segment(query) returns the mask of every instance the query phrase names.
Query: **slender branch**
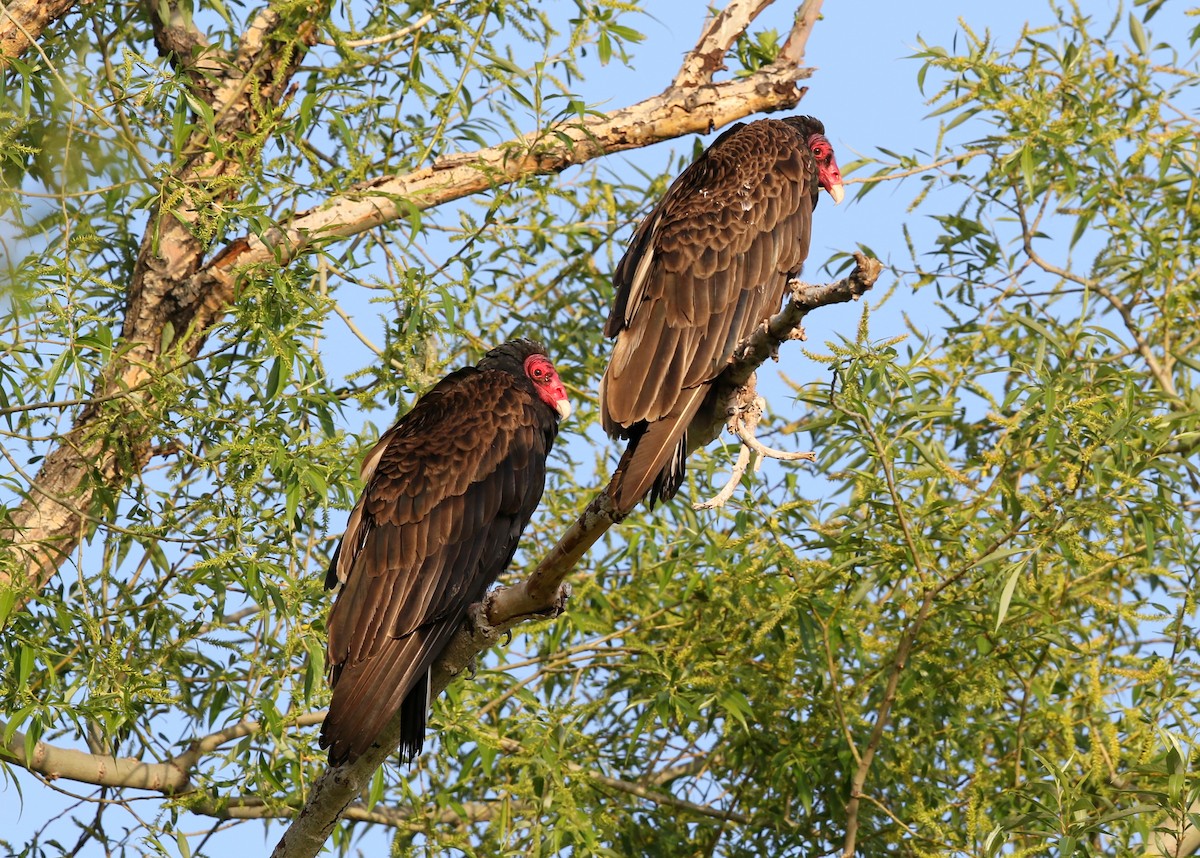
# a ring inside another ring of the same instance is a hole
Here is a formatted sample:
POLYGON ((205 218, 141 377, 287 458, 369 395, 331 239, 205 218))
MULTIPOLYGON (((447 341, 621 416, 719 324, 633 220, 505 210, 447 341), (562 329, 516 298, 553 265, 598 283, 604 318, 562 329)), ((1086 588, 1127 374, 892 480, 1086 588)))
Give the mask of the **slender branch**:
POLYGON ((743 444, 739 449, 738 455, 731 469, 729 478, 719 492, 710 499, 692 504, 696 511, 716 509, 725 505, 733 496, 750 463, 751 455, 750 446, 743 444))
MULTIPOLYGON (((390 827, 412 830, 424 830, 435 824, 460 827, 493 819, 498 809, 495 802, 475 801, 440 810, 428 807, 414 810, 377 806, 369 808, 358 802, 351 803, 342 814, 345 819, 386 825, 390 827)), ((641 783, 601 774, 574 763, 566 763, 565 770, 581 779, 613 791, 639 798, 657 805, 696 815, 744 825, 752 824, 752 820, 745 815, 688 801, 641 783)), ((220 819, 277 819, 294 817, 297 809, 294 805, 273 803, 257 797, 240 797, 229 800, 185 805, 190 812, 220 819)), ((692 772, 690 766, 656 773, 642 779, 647 783, 658 785, 692 772)), ((522 750, 517 742, 501 740, 501 745, 506 753, 513 754, 522 750)))
POLYGON ((321 40, 320 44, 331 46, 339 46, 349 48, 358 48, 375 46, 402 39, 429 23, 434 17, 434 12, 426 12, 411 24, 392 32, 379 36, 367 38, 337 41, 331 40, 321 40))
POLYGON ((919 579, 924 580, 926 576, 925 565, 916 543, 912 527, 905 512, 905 505, 898 488, 892 466, 892 461, 887 454, 886 447, 869 418, 862 414, 854 414, 855 421, 865 435, 870 438, 878 456, 888 490, 914 570, 919 579))
POLYGON ((861 756, 854 738, 853 732, 845 712, 840 678, 834 654, 834 650, 829 631, 830 622, 829 618, 818 616, 817 621, 822 633, 822 640, 826 663, 826 667, 830 680, 830 694, 842 733, 846 741, 846 746, 855 762, 861 764, 861 756))
POLYGON ((844 185, 861 184, 871 184, 901 179, 921 174, 948 164, 963 162, 972 158, 989 153, 987 149, 972 149, 925 164, 921 164, 902 171, 867 177, 851 178, 844 180, 844 185))
MULTIPOLYGON (((649 787, 643 783, 630 781, 605 775, 568 760, 563 763, 564 770, 570 773, 623 793, 648 800, 656 804, 708 817, 750 825, 751 819, 741 814, 694 803, 649 787)), ((655 773, 642 778, 644 782, 659 786, 678 777, 696 773, 696 766, 683 766, 655 773)), ((500 738, 500 747, 507 755, 522 752, 521 744, 512 739, 500 738)))
POLYGON ((635 783, 588 771, 575 764, 567 764, 568 769, 596 783, 629 795, 644 799, 665 807, 669 807, 702 816, 747 825, 751 823, 751 819, 743 814, 697 804, 635 783))
MULTIPOLYGON (((687 91, 672 89, 626 108, 576 121, 565 122, 550 135, 545 128, 473 153, 452 154, 439 158, 430 166, 407 174, 377 178, 297 215, 291 222, 257 236, 249 236, 238 266, 282 265, 321 242, 351 237, 403 217, 530 176, 552 174, 604 155, 646 146, 692 133, 704 133, 752 114, 796 107, 805 91, 794 83, 810 76, 812 70, 771 65, 752 76, 687 91)), ((197 272, 196 279, 203 279, 206 272, 197 272)))
POLYGON ((890 721, 890 712, 896 698, 900 678, 917 637, 931 611, 935 597, 935 591, 931 589, 926 593, 917 616, 902 636, 891 667, 884 693, 870 736, 852 778, 849 798, 846 809, 846 831, 841 858, 854 858, 860 805, 863 795, 862 790, 874 756, 880 745, 884 731, 890 721))
POLYGON ((796 13, 793 26, 776 61, 799 65, 803 63, 808 39, 820 15, 823 0, 805 0, 796 13))
MULTIPOLYGON (((809 451, 785 451, 772 448, 761 443, 752 432, 750 426, 742 426, 737 428, 736 433, 744 445, 761 457, 756 464, 756 471, 761 468, 761 461, 768 458, 783 461, 816 461, 816 453, 809 451)), ((765 401, 761 397, 757 398, 765 405, 765 401)), ((762 406, 758 406, 760 411, 762 406)))
MULTIPOLYGON (((370 807, 358 802, 348 805, 342 815, 347 820, 385 825, 394 828, 412 830, 424 830, 431 824, 462 826, 490 820, 495 814, 495 804, 485 801, 464 802, 442 810, 424 808, 410 810, 377 805, 370 807)), ((299 807, 295 804, 280 804, 255 797, 244 796, 215 802, 208 801, 185 805, 190 812, 222 820, 287 819, 295 816, 299 807)))
POLYGON ((724 59, 731 46, 763 9, 772 4, 770 0, 732 0, 725 8, 707 19, 696 47, 687 55, 672 85, 677 88, 693 88, 711 84, 714 73, 725 68, 724 59))
POLYGON ((1130 308, 1122 299, 1095 279, 1083 277, 1051 263, 1040 256, 1033 248, 1033 238, 1037 230, 1028 224, 1024 205, 1018 204, 1016 208, 1022 227, 1023 248, 1026 255, 1033 263, 1046 272, 1094 291, 1107 301, 1118 314, 1134 341, 1138 352, 1163 391, 1173 400, 1179 403, 1180 399, 1170 374, 1159 361, 1150 344, 1144 337, 1130 308))

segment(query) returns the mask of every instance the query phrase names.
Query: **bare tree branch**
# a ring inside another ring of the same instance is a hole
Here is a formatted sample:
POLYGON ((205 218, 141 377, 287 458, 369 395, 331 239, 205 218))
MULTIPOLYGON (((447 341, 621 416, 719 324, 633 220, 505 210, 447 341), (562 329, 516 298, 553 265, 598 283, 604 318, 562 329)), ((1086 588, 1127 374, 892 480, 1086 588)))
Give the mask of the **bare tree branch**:
POLYGON ((434 16, 434 12, 425 12, 412 23, 396 31, 379 36, 367 38, 338 41, 332 40, 322 40, 321 44, 334 46, 339 45, 349 48, 355 48, 369 47, 401 40, 432 21, 434 16))
POLYGON ((766 407, 766 400, 757 393, 755 373, 729 403, 727 429, 741 440, 742 444, 728 481, 718 494, 709 500, 693 504, 693 508, 698 510, 719 508, 731 499, 736 488, 750 463, 751 453, 757 454, 754 471, 758 473, 764 459, 769 458, 784 461, 815 461, 816 455, 812 452, 783 451, 768 447, 757 440, 756 431, 766 407))
POLYGON ((421 211, 530 176, 552 174, 601 156, 650 145, 692 133, 704 133, 758 112, 794 108, 805 92, 794 83, 811 75, 808 69, 781 70, 773 66, 757 75, 688 92, 673 89, 629 107, 556 127, 553 135, 543 128, 489 149, 439 158, 432 166, 408 174, 377 179, 296 216, 291 222, 259 237, 248 237, 239 265, 284 264, 315 243, 351 237, 417 211, 421 211))
POLYGON ((716 509, 722 507, 732 498, 735 491, 750 464, 751 454, 750 448, 743 444, 739 449, 739 453, 731 469, 729 477, 724 485, 716 495, 707 500, 694 503, 693 508, 698 511, 716 509))
POLYGON ((820 16, 822 0, 805 0, 795 14, 794 23, 782 48, 776 62, 798 65, 803 62, 808 39, 816 22, 820 16))

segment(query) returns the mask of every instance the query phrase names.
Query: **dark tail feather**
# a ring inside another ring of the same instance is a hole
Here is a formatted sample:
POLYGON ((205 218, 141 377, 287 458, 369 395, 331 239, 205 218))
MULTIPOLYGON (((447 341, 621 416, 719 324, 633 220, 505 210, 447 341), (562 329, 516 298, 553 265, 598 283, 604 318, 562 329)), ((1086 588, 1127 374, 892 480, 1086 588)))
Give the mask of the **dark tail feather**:
POLYGON ((614 474, 609 491, 618 514, 625 515, 649 492, 649 506, 660 500, 667 501, 674 497, 683 482, 687 452, 687 433, 690 423, 699 410, 709 389, 707 385, 701 385, 689 391, 672 414, 649 424, 640 436, 631 439, 614 474))
MULTIPOLYGON (((340 765, 361 756, 372 746, 396 710, 391 708, 382 700, 370 702, 371 710, 361 712, 362 702, 348 710, 341 700, 336 700, 323 726, 319 740, 320 747, 328 748, 330 765, 340 765)), ((402 762, 407 764, 416 758, 422 749, 429 702, 429 674, 427 669, 399 705, 401 724, 399 751, 402 762)))
POLYGON ((429 697, 430 677, 428 669, 406 697, 401 705, 401 732, 399 746, 399 753, 402 763, 409 764, 420 754, 425 736, 426 720, 430 702, 429 697))
POLYGON ((686 430, 679 441, 671 458, 657 476, 648 496, 647 503, 651 510, 657 501, 667 502, 674 498, 683 483, 686 473, 686 468, 688 441, 688 434, 686 430))
POLYGON ((422 749, 429 703, 430 667, 459 626, 457 622, 446 622, 432 628, 425 628, 405 638, 391 640, 368 663, 343 667, 333 679, 333 697, 319 737, 319 747, 328 748, 330 765, 339 765, 362 755, 373 745, 398 711, 401 728, 399 745, 400 755, 406 763, 412 761, 422 749))

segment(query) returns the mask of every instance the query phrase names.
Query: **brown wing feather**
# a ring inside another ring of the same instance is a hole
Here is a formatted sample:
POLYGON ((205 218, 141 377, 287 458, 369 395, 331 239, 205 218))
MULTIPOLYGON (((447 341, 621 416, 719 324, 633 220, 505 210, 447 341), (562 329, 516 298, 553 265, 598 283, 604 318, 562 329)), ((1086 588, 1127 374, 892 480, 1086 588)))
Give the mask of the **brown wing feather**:
POLYGON ((402 753, 409 758, 420 749, 424 723, 427 672, 465 617, 468 606, 479 600, 512 558, 519 536, 543 493, 546 459, 557 427, 551 411, 507 372, 469 370, 452 374, 429 393, 387 433, 367 459, 374 467, 329 573, 343 585, 329 617, 329 659, 334 695, 321 735, 321 747, 329 747, 331 763, 362 754, 401 706, 410 714, 402 738, 402 753), (405 700, 415 693, 421 700, 405 700))
MULTIPOLYGON (((696 408, 682 408, 683 400, 694 406, 696 388, 713 380, 730 360, 735 345, 781 306, 789 276, 798 273, 808 252, 813 208, 818 190, 815 164, 802 133, 781 120, 759 120, 725 133, 675 180, 662 200, 638 228, 613 277, 617 296, 605 332, 617 338, 610 363, 601 383, 601 409, 603 426, 611 435, 638 439, 647 423, 678 418, 696 408)), ((657 456, 637 455, 637 465, 663 469, 675 452, 656 443, 657 456)), ((655 432, 656 437, 682 438, 685 427, 655 432)), ((626 486, 646 483, 645 474, 626 475, 626 486)))

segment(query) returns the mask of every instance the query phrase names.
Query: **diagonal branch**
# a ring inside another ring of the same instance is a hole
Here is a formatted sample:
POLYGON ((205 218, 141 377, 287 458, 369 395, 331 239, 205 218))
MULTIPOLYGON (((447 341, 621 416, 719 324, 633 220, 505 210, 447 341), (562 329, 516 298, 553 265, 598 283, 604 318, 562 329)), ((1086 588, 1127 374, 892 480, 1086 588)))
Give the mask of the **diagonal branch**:
POLYGON ((285 264, 317 243, 351 237, 406 216, 531 176, 552 174, 602 156, 642 147, 729 124, 752 114, 796 107, 805 92, 794 83, 811 75, 810 69, 783 69, 772 66, 757 75, 696 90, 682 91, 672 89, 632 106, 554 128, 551 135, 546 128, 477 152, 444 156, 430 166, 404 175, 383 177, 363 184, 297 216, 287 224, 258 236, 247 237, 242 265, 285 264))
POLYGON ((846 809, 846 822, 842 858, 854 858, 859 824, 858 820, 864 786, 874 757, 880 746, 884 731, 890 723, 891 709, 896 700, 900 678, 905 668, 913 646, 933 607, 936 591, 932 589, 926 592, 917 616, 902 635, 889 671, 884 693, 869 737, 853 774, 846 809))
POLYGON ((1017 212, 1022 228, 1023 249, 1028 259, 1035 265, 1047 273, 1094 291, 1107 301, 1117 313, 1134 341, 1138 352, 1164 393, 1177 404, 1182 402, 1170 373, 1159 360, 1152 347, 1143 334, 1129 306, 1122 299, 1096 279, 1083 277, 1045 260, 1033 247, 1033 239, 1036 233, 1036 222, 1032 228, 1028 222, 1025 207, 1018 198, 1017 212))

